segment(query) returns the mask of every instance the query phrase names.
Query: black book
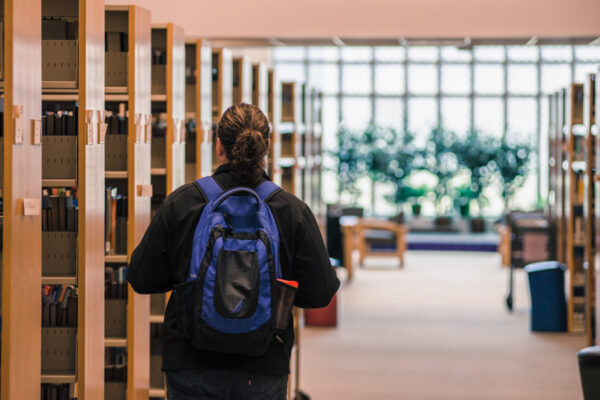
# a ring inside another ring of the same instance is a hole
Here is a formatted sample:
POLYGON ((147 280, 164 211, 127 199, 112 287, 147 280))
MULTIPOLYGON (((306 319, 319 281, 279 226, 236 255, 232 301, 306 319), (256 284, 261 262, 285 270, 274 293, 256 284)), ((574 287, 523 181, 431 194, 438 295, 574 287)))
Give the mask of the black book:
POLYGON ((55 135, 55 116, 53 112, 49 112, 47 115, 47 120, 46 124, 47 128, 47 135, 55 135))
POLYGON ((48 231, 50 226, 49 224, 50 210, 51 206, 49 197, 46 190, 43 191, 42 200, 42 231, 48 231))
POLYGON ((43 115, 41 121, 41 133, 42 135, 46 135, 47 133, 47 116, 45 115, 43 115))
POLYGON ((57 135, 64 135, 65 133, 64 120, 62 111, 59 111, 55 114, 54 119, 54 134, 57 135))
POLYGON ((61 231, 65 231, 67 230, 66 223, 67 219, 66 214, 67 210, 66 203, 66 195, 62 194, 58 196, 58 224, 59 222, 58 230, 61 231))
POLYGON ((49 196, 50 202, 50 212, 49 231, 58 231, 60 228, 60 222, 59 218, 60 218, 59 210, 60 206, 59 201, 59 196, 55 195, 49 196))
POLYGON ((77 327, 77 310, 78 304, 76 295, 71 295, 67 300, 67 326, 72 327, 77 327))
POLYGON ((64 116, 65 120, 65 135, 75 135, 76 129, 75 122, 75 118, 72 111, 70 111, 64 116))
POLYGON ((123 32, 121 32, 120 35, 120 51, 123 52, 128 52, 128 34, 123 32))

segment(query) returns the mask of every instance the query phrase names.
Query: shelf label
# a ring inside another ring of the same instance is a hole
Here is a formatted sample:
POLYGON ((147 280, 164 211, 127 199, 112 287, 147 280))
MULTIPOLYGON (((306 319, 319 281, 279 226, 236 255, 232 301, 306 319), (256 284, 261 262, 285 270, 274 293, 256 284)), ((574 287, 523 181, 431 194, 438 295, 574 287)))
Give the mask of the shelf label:
POLYGON ((41 120, 32 120, 32 145, 41 145, 41 120))
POLYGON ((152 197, 153 193, 153 188, 151 184, 146 184, 148 185, 138 185, 138 196, 141 197, 152 197))
POLYGON ((13 105, 14 123, 14 144, 23 144, 23 130, 24 132, 23 119, 24 109, 23 105, 13 105))
POLYGON ((152 139, 152 131, 151 116, 148 115, 145 127, 145 142, 147 143, 151 143, 152 139))
POLYGON ((108 124, 101 121, 99 131, 100 129, 100 134, 99 143, 105 143, 105 139, 108 126, 108 124))
POLYGON ((39 216, 40 214, 41 203, 41 199, 37 198, 32 198, 26 199, 28 198, 24 199, 23 200, 23 215, 26 216, 39 216))

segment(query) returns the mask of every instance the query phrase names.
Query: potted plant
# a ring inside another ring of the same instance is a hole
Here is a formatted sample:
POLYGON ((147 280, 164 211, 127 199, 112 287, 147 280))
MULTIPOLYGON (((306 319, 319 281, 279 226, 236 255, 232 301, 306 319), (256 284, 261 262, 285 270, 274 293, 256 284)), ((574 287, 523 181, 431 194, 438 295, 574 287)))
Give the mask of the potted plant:
MULTIPOLYGON (((437 180, 437 184, 434 190, 435 196, 436 210, 439 216, 447 216, 450 210, 445 207, 444 199, 451 194, 450 181, 455 176, 459 169, 458 161, 452 147, 456 140, 456 135, 440 126, 438 126, 431 131, 428 142, 425 163, 427 170, 436 176, 437 180)), ((447 219, 440 219, 443 224, 447 224, 447 219)))
POLYGON ((350 196, 352 203, 356 202, 361 193, 357 185, 358 180, 366 175, 366 167, 361 135, 357 132, 349 129, 345 126, 342 126, 337 133, 338 150, 330 154, 338 159, 337 170, 338 181, 340 193, 346 192, 350 196))
POLYGON ((496 172, 501 182, 502 188, 502 194, 504 201, 506 210, 509 209, 510 202, 516 190, 522 186, 525 180, 526 175, 530 167, 529 158, 532 151, 532 147, 529 143, 523 142, 509 142, 503 138, 498 145, 494 159, 490 164, 492 170, 496 172))
MULTIPOLYGON (((481 215, 481 211, 486 201, 484 193, 484 189, 489 183, 491 176, 491 171, 490 164, 495 158, 497 147, 492 139, 484 136, 479 132, 475 130, 471 130, 463 139, 457 140, 453 146, 454 151, 457 157, 459 164, 468 171, 470 175, 468 189, 468 193, 464 192, 470 199, 466 204, 470 204, 470 200, 476 200, 478 204, 479 216, 471 216, 470 224, 472 232, 483 232, 485 223, 481 215)), ((459 195, 459 201, 465 202, 464 195, 462 199, 459 195)), ((461 216, 467 217, 469 213, 465 215, 461 212, 461 216)), ((464 191, 468 188, 463 188, 464 191)))

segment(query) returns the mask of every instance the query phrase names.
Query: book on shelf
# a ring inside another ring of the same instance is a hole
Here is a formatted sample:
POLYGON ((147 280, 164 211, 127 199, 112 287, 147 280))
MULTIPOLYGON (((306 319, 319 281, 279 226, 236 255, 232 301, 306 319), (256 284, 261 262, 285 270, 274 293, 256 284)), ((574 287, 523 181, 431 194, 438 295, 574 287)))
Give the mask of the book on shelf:
POLYGON ((105 381, 126 381, 127 377, 127 352, 126 348, 114 347, 105 347, 105 381))
POLYGON ((122 266, 115 268, 106 266, 105 271, 105 299, 118 299, 127 300, 127 289, 126 266, 122 266))
POLYGON ((42 231, 59 231, 76 232, 78 228, 78 202, 76 194, 76 189, 54 188, 43 189, 42 194, 42 231))
POLYGON ((41 400, 69 400, 74 398, 74 389, 72 384, 67 383, 65 384, 41 384, 41 400))
POLYGON ((71 285, 42 285, 42 327, 77 327, 77 289, 71 285))
POLYGON ((117 192, 117 188, 108 186, 105 190, 106 195, 105 200, 105 254, 126 254, 127 250, 126 246, 127 240, 127 197, 122 195, 117 192))

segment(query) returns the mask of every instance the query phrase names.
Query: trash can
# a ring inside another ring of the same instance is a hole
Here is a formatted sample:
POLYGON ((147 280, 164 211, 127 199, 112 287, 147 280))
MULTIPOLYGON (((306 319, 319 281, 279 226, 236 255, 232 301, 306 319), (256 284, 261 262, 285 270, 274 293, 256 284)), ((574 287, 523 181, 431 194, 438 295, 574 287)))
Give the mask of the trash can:
POLYGON ((593 346, 581 350, 578 354, 579 369, 582 387, 585 400, 593 400, 600 399, 600 346, 593 346))
POLYGON ((564 265, 554 261, 547 261, 529 264, 525 267, 528 277, 530 291, 531 305, 531 331, 562 332, 567 330, 567 315, 564 287, 564 273, 565 269, 564 265))

